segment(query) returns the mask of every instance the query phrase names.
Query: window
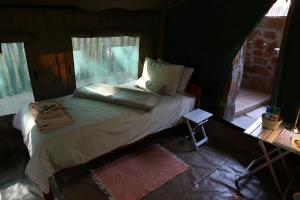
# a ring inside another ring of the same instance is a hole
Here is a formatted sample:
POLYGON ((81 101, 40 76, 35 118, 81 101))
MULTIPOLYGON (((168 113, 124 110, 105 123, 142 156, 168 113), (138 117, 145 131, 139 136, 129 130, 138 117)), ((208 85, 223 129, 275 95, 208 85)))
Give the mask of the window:
POLYGON ((271 17, 280 16, 287 16, 289 9, 291 1, 292 0, 277 0, 273 5, 266 15, 267 16, 271 17))
POLYGON ((26 104, 30 102, 34 102, 34 99, 30 80, 26 58, 25 53, 24 47, 23 43, 2 43, 1 48, 2 52, 0 54, 0 116, 3 115, 12 114, 17 112, 26 104))
POLYGON ((122 84, 138 78, 139 43, 139 37, 119 36, 121 37, 108 37, 86 38, 72 38, 73 51, 75 70, 76 88, 95 82, 116 85, 122 84))

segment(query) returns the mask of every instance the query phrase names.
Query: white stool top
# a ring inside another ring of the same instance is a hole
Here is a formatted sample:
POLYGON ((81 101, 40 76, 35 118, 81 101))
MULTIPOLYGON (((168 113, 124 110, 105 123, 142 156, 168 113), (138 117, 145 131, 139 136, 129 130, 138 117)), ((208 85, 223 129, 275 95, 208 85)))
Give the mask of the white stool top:
POLYGON ((187 119, 193 122, 198 124, 199 123, 207 119, 213 115, 213 114, 210 113, 205 111, 198 108, 196 109, 195 109, 183 115, 183 118, 187 119))

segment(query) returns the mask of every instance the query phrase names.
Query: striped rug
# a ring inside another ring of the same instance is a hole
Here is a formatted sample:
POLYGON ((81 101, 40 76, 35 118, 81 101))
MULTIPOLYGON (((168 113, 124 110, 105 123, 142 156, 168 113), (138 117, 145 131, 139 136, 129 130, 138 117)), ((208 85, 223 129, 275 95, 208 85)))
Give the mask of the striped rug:
POLYGON ((153 145, 138 152, 124 156, 119 159, 92 171, 92 177, 99 186, 102 191, 106 194, 109 200, 139 200, 162 185, 188 169, 188 166, 181 160, 173 154, 164 148, 158 145, 153 145))

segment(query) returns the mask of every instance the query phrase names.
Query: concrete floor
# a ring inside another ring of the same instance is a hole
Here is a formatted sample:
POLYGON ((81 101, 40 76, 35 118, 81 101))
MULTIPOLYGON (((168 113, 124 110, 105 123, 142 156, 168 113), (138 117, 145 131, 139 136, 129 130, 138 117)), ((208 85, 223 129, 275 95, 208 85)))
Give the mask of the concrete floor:
POLYGON ((243 129, 246 129, 260 117, 265 111, 266 107, 265 107, 268 103, 270 99, 270 95, 265 93, 260 92, 252 89, 242 88, 240 88, 237 97, 235 101, 235 112, 233 121, 231 121, 231 123, 243 129))
POLYGON ((260 92, 255 90, 244 88, 240 88, 235 103, 235 117, 238 117, 244 115, 244 114, 249 112, 255 110, 255 109, 265 105, 268 104, 268 103, 270 99, 270 94, 260 92))

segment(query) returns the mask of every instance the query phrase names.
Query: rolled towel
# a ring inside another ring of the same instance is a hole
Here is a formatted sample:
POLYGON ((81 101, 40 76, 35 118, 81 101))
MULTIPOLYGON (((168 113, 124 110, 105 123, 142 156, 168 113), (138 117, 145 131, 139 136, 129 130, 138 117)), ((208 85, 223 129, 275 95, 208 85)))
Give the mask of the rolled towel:
POLYGON ((62 105, 64 104, 53 102, 34 102, 36 103, 31 103, 29 104, 30 110, 32 114, 35 118, 40 114, 45 114, 52 111, 61 109, 65 109, 66 108, 62 105))

